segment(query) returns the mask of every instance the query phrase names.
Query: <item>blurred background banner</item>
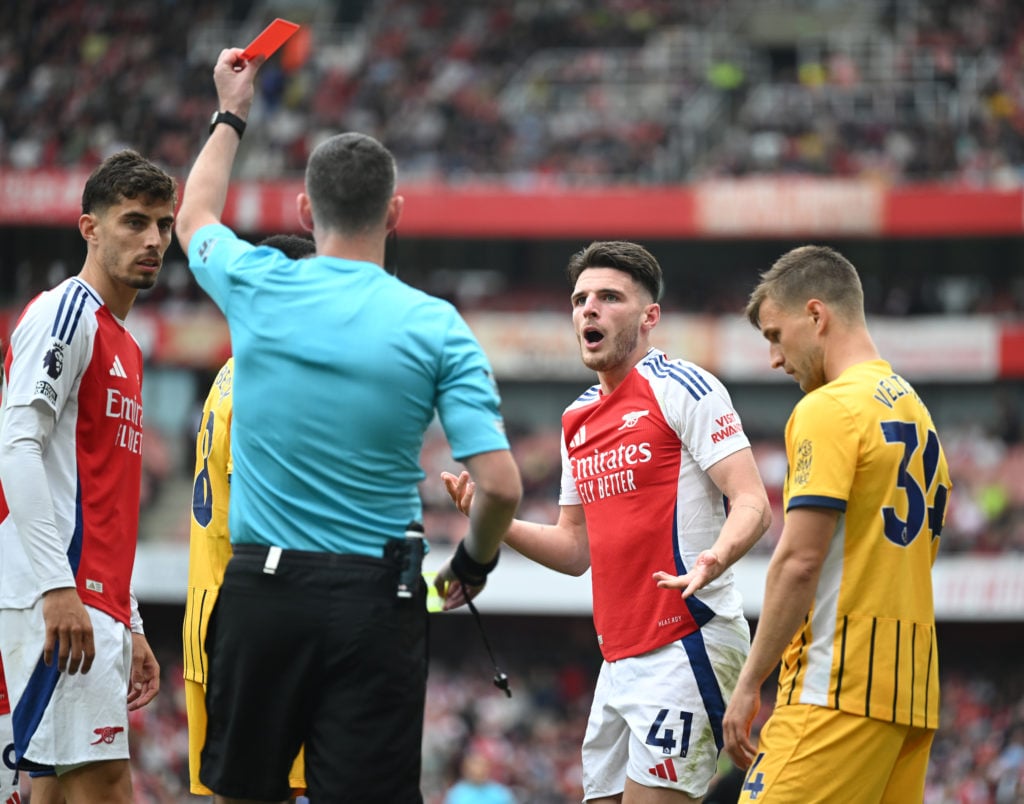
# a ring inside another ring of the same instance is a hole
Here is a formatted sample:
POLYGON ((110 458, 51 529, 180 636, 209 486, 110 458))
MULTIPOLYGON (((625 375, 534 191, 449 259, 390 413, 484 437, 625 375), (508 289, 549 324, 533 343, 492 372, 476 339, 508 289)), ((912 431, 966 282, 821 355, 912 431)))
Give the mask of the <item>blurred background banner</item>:
MULTIPOLYGON (((914 187, 890 187, 875 180, 771 177, 705 181, 682 189, 639 185, 610 188, 569 188, 557 186, 523 189, 491 181, 453 188, 442 184, 403 184, 398 191, 408 199, 400 230, 405 235, 431 237, 586 237, 596 231, 613 231, 621 238, 816 237, 881 236, 1015 235, 1024 232, 1024 189, 984 189, 936 184, 914 187)), ((0 168, 0 225, 54 225, 63 220, 72 225, 80 214, 80 194, 87 172, 54 170, 13 171, 0 168)), ((242 231, 292 232, 300 229, 294 198, 303 185, 297 180, 236 182, 229 191, 223 222, 242 231)))

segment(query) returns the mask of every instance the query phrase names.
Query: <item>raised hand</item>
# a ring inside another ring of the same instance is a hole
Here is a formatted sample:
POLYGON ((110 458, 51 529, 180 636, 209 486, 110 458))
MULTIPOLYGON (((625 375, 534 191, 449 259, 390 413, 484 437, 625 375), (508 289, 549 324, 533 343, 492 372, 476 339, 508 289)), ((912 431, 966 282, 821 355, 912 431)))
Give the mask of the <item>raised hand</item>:
POLYGON ((475 491, 475 483, 467 471, 462 471, 458 477, 448 472, 442 472, 441 477, 449 494, 459 511, 468 517, 475 491))

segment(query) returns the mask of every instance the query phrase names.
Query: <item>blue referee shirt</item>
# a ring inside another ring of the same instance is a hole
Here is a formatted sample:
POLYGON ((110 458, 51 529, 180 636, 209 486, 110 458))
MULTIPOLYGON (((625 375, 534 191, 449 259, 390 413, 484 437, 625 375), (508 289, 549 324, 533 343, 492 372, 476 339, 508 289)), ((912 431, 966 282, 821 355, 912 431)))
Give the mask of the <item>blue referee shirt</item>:
POLYGON ((412 288, 374 264, 321 256, 293 262, 276 249, 250 245, 220 223, 202 227, 190 241, 189 264, 198 281, 227 317, 235 360, 232 438, 233 475, 229 520, 232 543, 277 545, 283 548, 381 556, 386 538, 401 537, 408 522, 423 518, 417 485, 424 477, 419 461, 423 438, 436 410, 456 460, 508 447, 490 365, 469 327, 451 304, 412 288))

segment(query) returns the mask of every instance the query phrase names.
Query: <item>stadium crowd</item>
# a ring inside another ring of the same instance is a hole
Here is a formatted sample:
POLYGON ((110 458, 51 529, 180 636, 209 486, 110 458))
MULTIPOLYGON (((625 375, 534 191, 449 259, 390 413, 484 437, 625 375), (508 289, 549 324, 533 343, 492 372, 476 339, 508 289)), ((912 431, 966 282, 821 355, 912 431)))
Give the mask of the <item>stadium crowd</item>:
POLYGON ((239 177, 276 178, 301 169, 310 150, 326 133, 350 128, 374 135, 395 152, 405 180, 443 180, 450 183, 497 179, 517 183, 667 183, 752 174, 800 174, 873 177, 884 181, 943 180, 990 186, 1020 186, 1024 164, 1024 8, 1012 0, 874 0, 858 3, 727 0, 639 0, 536 2, 385 0, 358 3, 281 5, 189 0, 120 5, 90 0, 46 1, 0 6, 0 168, 24 169, 89 164, 127 144, 175 171, 188 168, 206 131, 212 100, 208 64, 222 46, 247 42, 276 12, 306 26, 261 72, 261 97, 240 156, 239 177))

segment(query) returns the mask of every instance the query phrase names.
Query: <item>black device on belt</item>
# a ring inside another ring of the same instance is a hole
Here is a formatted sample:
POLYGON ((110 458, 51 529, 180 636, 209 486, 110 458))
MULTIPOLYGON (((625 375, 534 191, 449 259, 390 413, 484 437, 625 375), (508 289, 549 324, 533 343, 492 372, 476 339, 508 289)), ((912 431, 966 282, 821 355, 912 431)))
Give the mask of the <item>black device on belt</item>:
POLYGON ((422 566, 425 553, 425 545, 424 528, 422 524, 414 521, 406 527, 405 536, 403 540, 391 539, 385 547, 385 557, 397 562, 399 573, 395 596, 404 599, 412 598, 422 579, 422 566))

